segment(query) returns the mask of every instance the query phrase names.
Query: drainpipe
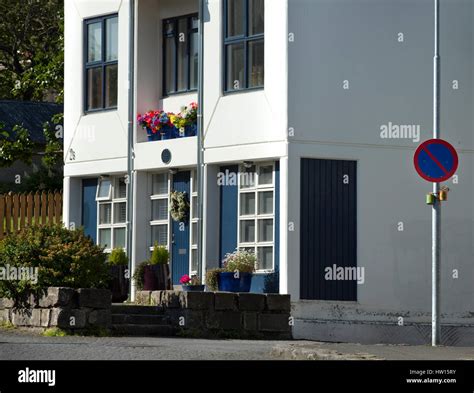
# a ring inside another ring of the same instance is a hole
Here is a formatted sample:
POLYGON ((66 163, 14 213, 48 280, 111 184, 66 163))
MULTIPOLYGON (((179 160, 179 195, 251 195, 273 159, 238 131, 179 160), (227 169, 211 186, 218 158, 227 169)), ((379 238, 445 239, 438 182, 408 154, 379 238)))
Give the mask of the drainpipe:
POLYGON ((199 28, 198 32, 199 38, 199 57, 198 68, 199 72, 198 87, 198 128, 197 145, 198 151, 197 164, 198 186, 198 271, 198 277, 203 279, 203 261, 204 249, 203 245, 204 211, 203 207, 204 193, 204 145, 203 147, 204 131, 203 111, 204 103, 203 97, 204 81, 204 0, 199 0, 199 28))
POLYGON ((135 0, 130 0, 129 21, 129 62, 128 95, 128 132, 127 171, 127 178, 128 180, 127 189, 127 255, 129 260, 128 267, 130 277, 129 300, 135 301, 135 286, 131 278, 134 266, 133 259, 135 253, 133 251, 133 222, 135 181, 134 176, 134 52, 135 50, 134 45, 135 33, 134 35, 135 23, 135 0))

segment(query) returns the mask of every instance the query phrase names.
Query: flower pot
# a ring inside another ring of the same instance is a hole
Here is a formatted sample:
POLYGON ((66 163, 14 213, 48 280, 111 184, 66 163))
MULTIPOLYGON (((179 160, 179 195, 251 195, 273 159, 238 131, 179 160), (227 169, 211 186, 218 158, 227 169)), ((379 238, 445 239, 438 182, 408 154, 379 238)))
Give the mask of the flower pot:
POLYGON ((165 126, 160 130, 161 138, 162 140, 166 140, 178 138, 179 136, 179 132, 175 127, 165 126))
POLYGON ((235 272, 223 272, 218 274, 218 291, 235 292, 250 292, 252 273, 239 273, 239 278, 235 278, 235 272))
POLYGON ((205 285, 182 285, 182 290, 188 292, 188 291, 199 292, 203 292, 205 288, 205 285))
POLYGON ((194 125, 189 125, 185 127, 184 134, 185 132, 185 137, 189 137, 196 136, 197 134, 197 124, 192 124, 194 125))
POLYGON ((145 267, 144 265, 143 280, 143 290, 149 291, 158 290, 158 286, 157 279, 154 268, 156 267, 151 265, 146 265, 145 267))
POLYGON ((161 139, 161 136, 159 132, 153 133, 152 129, 148 128, 146 128, 147 133, 148 141, 157 141, 161 139))
POLYGON ((112 293, 112 302, 119 303, 124 302, 128 297, 129 282, 129 278, 126 278, 126 272, 129 266, 123 265, 119 265, 117 266, 111 266, 109 272, 111 278, 109 282, 109 288, 112 293))
POLYGON ((157 265, 152 265, 156 280, 157 290, 165 290, 172 289, 171 286, 170 273, 169 264, 159 264, 157 265))

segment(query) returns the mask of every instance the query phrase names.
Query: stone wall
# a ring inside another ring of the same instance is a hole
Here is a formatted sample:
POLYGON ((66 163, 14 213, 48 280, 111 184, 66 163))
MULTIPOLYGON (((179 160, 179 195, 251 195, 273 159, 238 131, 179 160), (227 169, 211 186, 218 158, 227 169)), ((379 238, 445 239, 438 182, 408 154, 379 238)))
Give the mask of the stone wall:
POLYGON ((215 292, 154 291, 138 291, 136 298, 137 304, 157 306, 163 309, 164 314, 169 317, 172 326, 186 335, 186 333, 196 336, 214 336, 219 335, 239 338, 260 338, 291 339, 290 295, 245 293, 215 292))
POLYGON ((5 298, 0 298, 0 323, 10 323, 18 327, 23 327, 46 328, 57 327, 65 329, 78 330, 100 327, 107 328, 111 323, 111 291, 104 289, 76 289, 61 287, 51 287, 46 290, 44 295, 38 298, 31 295, 29 301, 30 308, 24 309, 15 309, 13 301, 5 298))

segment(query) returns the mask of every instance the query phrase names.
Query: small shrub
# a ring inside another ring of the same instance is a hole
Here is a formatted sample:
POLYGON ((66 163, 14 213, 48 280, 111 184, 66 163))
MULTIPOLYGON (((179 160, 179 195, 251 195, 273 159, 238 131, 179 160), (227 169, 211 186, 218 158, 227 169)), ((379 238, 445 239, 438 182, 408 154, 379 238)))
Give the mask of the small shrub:
POLYGON ((43 336, 48 337, 64 337, 70 335, 68 332, 60 328, 55 327, 53 328, 49 328, 45 330, 42 334, 43 336))
POLYGON ((226 270, 221 268, 217 268, 215 269, 211 269, 206 272, 206 284, 207 288, 211 291, 217 291, 218 289, 218 277, 219 273, 223 272, 226 270))
POLYGON ((135 271, 132 278, 134 281, 137 290, 143 290, 144 282, 144 267, 150 263, 148 261, 144 261, 136 266, 135 271))
POLYGON ((128 265, 128 258, 125 251, 121 248, 114 248, 109 256, 108 261, 109 265, 114 266, 119 266, 128 265))
POLYGON ((150 260, 150 264, 153 265, 167 264, 169 261, 169 252, 166 248, 155 243, 153 251, 150 260))

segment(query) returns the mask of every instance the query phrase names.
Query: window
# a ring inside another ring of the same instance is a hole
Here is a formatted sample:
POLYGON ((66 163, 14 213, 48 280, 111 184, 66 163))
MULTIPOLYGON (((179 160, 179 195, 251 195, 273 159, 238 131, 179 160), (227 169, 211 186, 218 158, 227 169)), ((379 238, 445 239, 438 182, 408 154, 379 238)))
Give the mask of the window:
POLYGON ((169 175, 166 173, 152 174, 152 186, 151 205, 152 207, 150 224, 151 226, 151 239, 150 248, 151 250, 156 242, 160 246, 169 247, 169 193, 169 175))
POLYGON ((198 30, 199 21, 197 15, 192 15, 163 20, 163 71, 163 94, 166 95, 183 92, 196 90, 198 83, 198 43, 199 45, 198 30))
POLYGON ((224 49, 225 65, 224 84, 226 92, 230 92, 245 89, 260 88, 264 86, 264 0, 224 0, 225 8, 225 17, 224 49))
POLYGON ((272 271, 274 268, 274 233, 275 211, 274 164, 272 163, 254 165, 249 168, 241 168, 239 174, 239 193, 238 214, 239 218, 238 223, 238 245, 239 249, 253 251, 257 257, 257 271, 272 271))
POLYGON ((116 108, 118 92, 117 84, 118 76, 118 17, 116 15, 85 20, 85 112, 116 108))
POLYGON ((98 244, 104 247, 106 252, 110 252, 114 248, 126 248, 127 203, 127 184, 124 177, 111 178, 105 177, 100 179, 97 188, 96 199, 98 203, 98 244))
POLYGON ((190 215, 191 215, 190 238, 191 251, 190 254, 190 276, 197 275, 198 273, 198 227, 199 223, 198 198, 198 183, 197 172, 193 170, 191 180, 191 188, 192 192, 191 199, 191 210, 190 215))

